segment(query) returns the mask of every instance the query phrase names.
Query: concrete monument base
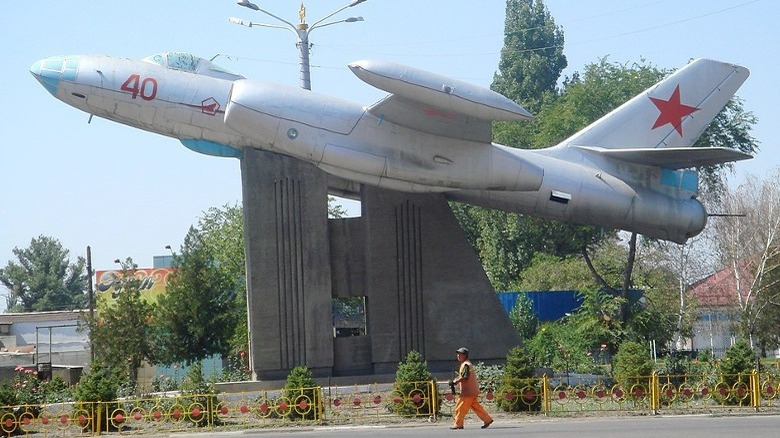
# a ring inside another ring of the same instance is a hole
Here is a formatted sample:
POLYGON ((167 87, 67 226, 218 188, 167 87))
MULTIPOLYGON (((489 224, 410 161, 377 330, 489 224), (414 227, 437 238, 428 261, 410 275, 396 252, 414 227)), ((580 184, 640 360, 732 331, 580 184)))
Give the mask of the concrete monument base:
POLYGON ((456 348, 466 345, 472 352, 472 360, 502 362, 510 348, 521 343, 443 195, 403 193, 365 186, 361 193, 362 217, 327 220, 327 174, 312 166, 285 156, 249 149, 242 159, 250 341, 250 362, 255 379, 280 379, 297 365, 305 365, 318 376, 395 373, 398 364, 412 349, 421 353, 432 371, 445 371, 453 368, 456 348), (362 297, 365 301, 365 330, 355 332, 356 336, 337 337, 332 316, 332 299, 362 297))

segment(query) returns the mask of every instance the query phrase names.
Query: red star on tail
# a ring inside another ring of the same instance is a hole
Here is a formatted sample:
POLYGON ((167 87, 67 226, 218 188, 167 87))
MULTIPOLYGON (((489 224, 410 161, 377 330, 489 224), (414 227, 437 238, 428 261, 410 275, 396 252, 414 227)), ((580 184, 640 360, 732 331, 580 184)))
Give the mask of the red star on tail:
POLYGON ((678 85, 668 100, 651 97, 649 98, 655 105, 659 109, 660 113, 652 128, 653 129, 660 127, 668 123, 674 127, 681 137, 683 136, 682 125, 681 127, 682 119, 700 109, 696 107, 683 104, 680 101, 680 91, 678 85))

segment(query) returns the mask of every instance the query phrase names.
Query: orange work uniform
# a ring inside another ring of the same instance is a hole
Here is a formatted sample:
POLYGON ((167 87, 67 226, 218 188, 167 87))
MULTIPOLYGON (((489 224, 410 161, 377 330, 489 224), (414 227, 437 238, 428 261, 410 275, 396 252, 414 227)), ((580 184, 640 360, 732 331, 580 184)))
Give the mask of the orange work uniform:
POLYGON ((459 370, 459 375, 460 395, 455 406, 455 422, 454 427, 463 429, 465 416, 471 408, 484 424, 488 425, 493 422, 492 418, 478 402, 479 390, 476 373, 473 370, 473 366, 469 360, 466 360, 461 363, 459 370))

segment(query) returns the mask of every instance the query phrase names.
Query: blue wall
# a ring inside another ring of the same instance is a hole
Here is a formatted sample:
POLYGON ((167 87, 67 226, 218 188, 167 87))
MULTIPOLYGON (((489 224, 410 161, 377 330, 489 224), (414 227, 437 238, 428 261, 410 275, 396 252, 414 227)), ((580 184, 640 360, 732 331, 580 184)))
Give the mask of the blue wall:
MULTIPOLYGON (((516 304, 520 294, 524 294, 531 302, 533 311, 539 321, 544 322, 557 320, 563 317, 567 313, 574 313, 581 304, 583 300, 578 291, 572 290, 566 291, 539 291, 517 292, 498 292, 497 294, 505 310, 507 315, 516 304)), ((633 303, 643 295, 643 291, 639 290, 629 290, 629 301, 633 303)))

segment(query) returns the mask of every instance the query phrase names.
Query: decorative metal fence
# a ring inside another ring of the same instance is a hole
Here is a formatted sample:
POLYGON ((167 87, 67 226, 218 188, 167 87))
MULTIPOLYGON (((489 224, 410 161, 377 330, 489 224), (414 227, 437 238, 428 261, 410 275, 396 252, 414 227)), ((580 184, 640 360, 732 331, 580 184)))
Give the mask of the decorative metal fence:
MULTIPOLYGON (((6 435, 72 436, 97 435, 108 431, 120 434, 155 434, 189 430, 225 430, 255 428, 269 425, 347 421, 360 418, 395 417, 421 417, 435 420, 441 416, 452 415, 457 398, 446 382, 431 381, 328 387, 301 388, 233 394, 175 395, 90 403, 68 403, 0 407, 0 430, 6 435)), ((480 402, 490 411, 504 411, 507 415, 577 413, 597 411, 680 412, 710 411, 722 408, 754 410, 779 408, 777 390, 780 380, 777 373, 723 375, 661 375, 562 380, 545 377, 537 379, 503 379, 499 382, 483 381, 480 402)))

